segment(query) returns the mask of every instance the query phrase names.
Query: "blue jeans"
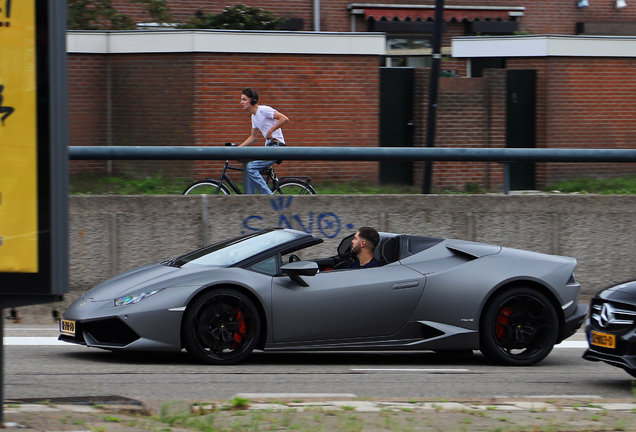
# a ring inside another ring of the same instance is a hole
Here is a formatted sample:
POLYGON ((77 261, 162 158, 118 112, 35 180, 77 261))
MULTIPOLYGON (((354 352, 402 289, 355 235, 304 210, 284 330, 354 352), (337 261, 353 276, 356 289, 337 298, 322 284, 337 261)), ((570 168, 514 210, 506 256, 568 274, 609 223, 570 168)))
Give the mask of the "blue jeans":
POLYGON ((247 163, 247 171, 249 179, 246 189, 246 194, 254 194, 256 189, 261 194, 274 194, 269 188, 263 177, 259 172, 274 164, 275 161, 271 161, 257 160, 247 163))

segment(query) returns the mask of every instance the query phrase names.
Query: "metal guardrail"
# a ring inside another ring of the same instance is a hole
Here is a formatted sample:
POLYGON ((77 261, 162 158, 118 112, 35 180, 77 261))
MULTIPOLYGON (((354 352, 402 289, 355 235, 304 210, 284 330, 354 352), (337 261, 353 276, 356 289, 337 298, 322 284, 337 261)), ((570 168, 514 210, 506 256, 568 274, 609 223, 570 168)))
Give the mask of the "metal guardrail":
POLYGON ((509 163, 516 162, 632 163, 636 161, 636 149, 553 149, 521 148, 483 148, 379 147, 241 147, 211 146, 207 147, 176 146, 69 146, 69 160, 240 160, 244 161, 255 160, 318 160, 341 161, 457 161, 496 162, 504 164, 505 183, 504 188, 505 193, 509 193, 509 163))
POLYGON ((317 160, 370 161, 390 160, 437 161, 524 162, 636 162, 636 149, 564 149, 478 148, 382 147, 263 147, 265 146, 239 147, 212 146, 208 147, 173 146, 69 146, 69 157, 72 160, 245 160, 317 160))

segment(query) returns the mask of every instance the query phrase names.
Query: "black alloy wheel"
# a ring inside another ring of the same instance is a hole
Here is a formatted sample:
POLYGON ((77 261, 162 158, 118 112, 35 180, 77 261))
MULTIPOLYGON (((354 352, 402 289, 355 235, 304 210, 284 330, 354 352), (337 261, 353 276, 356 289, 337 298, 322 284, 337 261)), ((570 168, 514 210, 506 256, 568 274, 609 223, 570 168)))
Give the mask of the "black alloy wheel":
POLYGON ((525 366, 536 364, 545 358, 552 350, 556 341, 559 328, 557 314, 554 307, 546 296, 534 289, 523 287, 517 287, 498 294, 484 311, 480 327, 480 349, 484 355, 493 361, 504 365, 525 366))
POLYGON ((222 365, 235 364, 245 359, 253 350, 257 344, 261 326, 259 313, 251 300, 245 295, 235 290, 229 289, 218 289, 209 292, 198 298, 187 308, 184 320, 184 346, 189 353, 202 362, 208 364, 222 365))

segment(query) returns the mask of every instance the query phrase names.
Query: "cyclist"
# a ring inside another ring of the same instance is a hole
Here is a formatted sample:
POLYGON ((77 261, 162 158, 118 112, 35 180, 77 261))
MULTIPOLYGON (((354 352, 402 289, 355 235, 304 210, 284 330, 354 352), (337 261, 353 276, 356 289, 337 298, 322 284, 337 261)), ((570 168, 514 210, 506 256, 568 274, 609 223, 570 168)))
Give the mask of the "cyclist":
MULTIPOLYGON (((286 145, 281 127, 289 121, 285 115, 266 105, 259 105, 259 96, 256 91, 248 87, 243 90, 241 94, 241 105, 244 110, 251 113, 252 129, 250 136, 239 146, 247 146, 252 144, 257 140, 259 130, 266 139, 265 146, 273 146, 286 145)), ((261 194, 270 194, 274 193, 270 190, 260 172, 275 163, 271 161, 258 160, 247 163, 247 170, 249 180, 246 189, 246 194, 253 194, 255 188, 261 194)))

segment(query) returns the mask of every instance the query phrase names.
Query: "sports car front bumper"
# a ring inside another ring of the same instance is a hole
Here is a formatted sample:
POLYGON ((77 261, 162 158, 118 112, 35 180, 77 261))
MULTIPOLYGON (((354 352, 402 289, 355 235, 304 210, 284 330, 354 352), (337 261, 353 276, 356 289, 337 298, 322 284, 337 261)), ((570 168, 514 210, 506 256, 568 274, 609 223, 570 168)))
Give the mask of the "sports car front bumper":
POLYGON ((101 319, 75 322, 75 336, 64 334, 60 335, 59 340, 67 342, 92 346, 115 347, 124 347, 129 345, 140 339, 140 336, 123 321, 118 317, 112 317, 101 319))
POLYGON ((75 301, 64 313, 63 320, 72 322, 75 331, 65 335, 62 328, 59 340, 99 348, 113 350, 134 350, 177 351, 181 350, 181 322, 184 308, 179 307, 183 299, 176 296, 179 290, 166 290, 160 295, 152 296, 138 303, 124 306, 114 306, 114 301, 94 301, 88 298, 81 298, 75 301), (165 308, 163 297, 172 296, 177 297, 174 301, 170 297, 166 303, 174 307, 165 308))

